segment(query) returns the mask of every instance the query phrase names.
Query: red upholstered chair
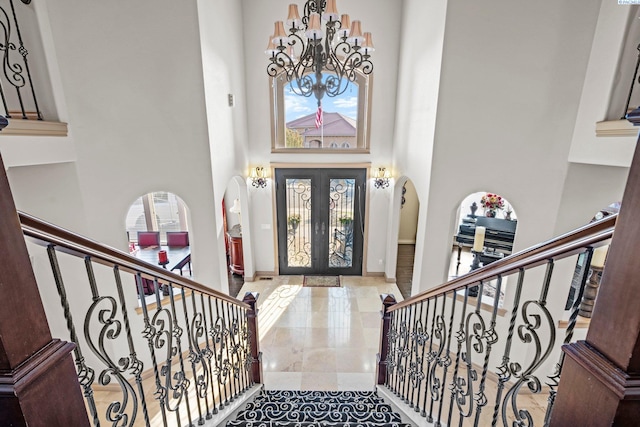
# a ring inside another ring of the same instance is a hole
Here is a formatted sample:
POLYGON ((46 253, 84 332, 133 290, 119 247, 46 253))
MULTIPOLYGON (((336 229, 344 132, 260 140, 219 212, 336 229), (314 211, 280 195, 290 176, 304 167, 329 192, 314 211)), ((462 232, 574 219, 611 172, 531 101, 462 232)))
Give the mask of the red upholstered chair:
POLYGON ((141 280, 143 292, 144 295, 151 295, 155 293, 155 284, 154 280, 135 276, 136 280, 136 284, 138 295, 139 293, 139 288, 137 287, 138 283, 138 280, 141 280))
POLYGON ((160 233, 157 231, 138 231, 138 247, 160 246, 160 233))
POLYGON ((189 241, 188 232, 184 232, 182 231, 178 232, 174 232, 166 231, 167 239, 167 245, 171 247, 182 247, 189 246, 189 241))

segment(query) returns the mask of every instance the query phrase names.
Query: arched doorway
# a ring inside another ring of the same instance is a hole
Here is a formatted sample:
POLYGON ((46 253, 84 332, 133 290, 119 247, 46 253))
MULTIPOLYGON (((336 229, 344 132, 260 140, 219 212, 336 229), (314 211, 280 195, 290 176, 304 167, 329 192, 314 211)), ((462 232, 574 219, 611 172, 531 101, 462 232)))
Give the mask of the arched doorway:
MULTIPOLYGON (((501 259, 511 254, 513 250, 513 243, 515 239, 517 224, 517 215, 511 203, 505 198, 494 192, 479 192, 470 194, 464 198, 460 205, 457 213, 458 219, 453 236, 453 245, 449 270, 449 280, 501 259)), ((487 284, 484 288, 486 294, 491 295, 491 284, 487 284)))
POLYGON ((187 206, 181 198, 172 193, 164 191, 158 191, 146 194, 136 199, 130 206, 125 219, 125 225, 129 243, 138 244, 138 232, 151 231, 159 232, 160 244, 167 244, 167 232, 189 231, 189 211, 187 206))

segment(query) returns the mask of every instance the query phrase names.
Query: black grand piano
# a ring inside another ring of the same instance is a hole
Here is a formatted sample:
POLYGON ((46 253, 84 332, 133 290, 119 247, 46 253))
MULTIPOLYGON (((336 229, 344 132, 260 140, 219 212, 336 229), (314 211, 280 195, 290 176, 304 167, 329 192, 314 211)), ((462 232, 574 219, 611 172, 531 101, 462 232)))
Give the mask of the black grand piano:
POLYGON ((507 255, 511 255, 517 224, 517 220, 510 220, 480 216, 474 218, 470 216, 463 219, 463 223, 459 227, 458 233, 455 237, 458 247, 458 255, 457 262, 459 267, 462 247, 473 247, 476 226, 483 226, 486 228, 485 235, 484 247, 489 249, 493 252, 507 255))

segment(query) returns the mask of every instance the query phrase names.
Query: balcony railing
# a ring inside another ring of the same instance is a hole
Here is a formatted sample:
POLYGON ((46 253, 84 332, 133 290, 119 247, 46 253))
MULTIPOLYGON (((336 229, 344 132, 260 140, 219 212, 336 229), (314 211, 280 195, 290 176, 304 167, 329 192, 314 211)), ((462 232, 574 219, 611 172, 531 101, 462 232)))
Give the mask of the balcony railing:
MULTIPOLYGON (((28 60, 28 50, 24 43, 18 19, 14 0, 8 0, 8 7, 4 4, 0 4, 0 26, 2 30, 0 38, 0 51, 2 55, 2 67, 0 91, 0 96, 4 109, 4 116, 8 118, 34 119, 44 120, 38 104, 28 60), (20 111, 13 111, 18 107, 20 111)), ((21 0, 24 4, 29 4, 32 0, 21 0)))
POLYGON ((579 310, 587 281, 597 281, 599 270, 590 266, 593 249, 612 237, 617 216, 612 216, 545 243, 515 254, 399 303, 390 295, 382 295, 384 309, 377 376, 377 382, 410 407, 419 423, 429 422, 435 425, 458 426, 468 425, 535 426, 547 425, 552 409, 564 358, 560 345, 573 342, 579 310), (571 283, 575 285, 575 294, 570 300, 570 309, 564 312, 571 283), (479 286, 479 298, 469 297, 469 289, 479 286), (491 296, 483 296, 483 289, 492 287, 491 296), (562 323, 567 325, 564 333, 559 327, 562 323))
POLYGON ((255 306, 257 295, 248 293, 242 302, 159 267, 145 263, 129 255, 21 213, 20 218, 23 232, 29 243, 31 257, 50 325, 56 335, 64 337, 75 344, 74 359, 89 418, 94 425, 142 426, 157 425, 200 425, 223 409, 229 407, 256 384, 261 382, 261 372, 255 306), (143 283, 152 280, 155 290, 152 304, 144 301, 143 283), (161 290, 163 285, 168 291, 166 297, 161 290))

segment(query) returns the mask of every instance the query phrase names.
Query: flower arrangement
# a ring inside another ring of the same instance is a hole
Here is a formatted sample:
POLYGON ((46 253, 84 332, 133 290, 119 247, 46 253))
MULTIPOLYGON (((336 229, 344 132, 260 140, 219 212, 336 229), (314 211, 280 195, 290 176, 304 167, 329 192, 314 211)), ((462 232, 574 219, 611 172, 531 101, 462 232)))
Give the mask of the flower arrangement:
POLYGON ((486 193, 481 199, 481 204, 484 208, 488 210, 492 210, 503 209, 505 204, 504 199, 500 196, 496 194, 490 193, 486 193))
POLYGON ((290 225, 294 227, 296 227, 299 223, 301 220, 299 215, 297 214, 293 214, 289 216, 287 220, 290 225))

